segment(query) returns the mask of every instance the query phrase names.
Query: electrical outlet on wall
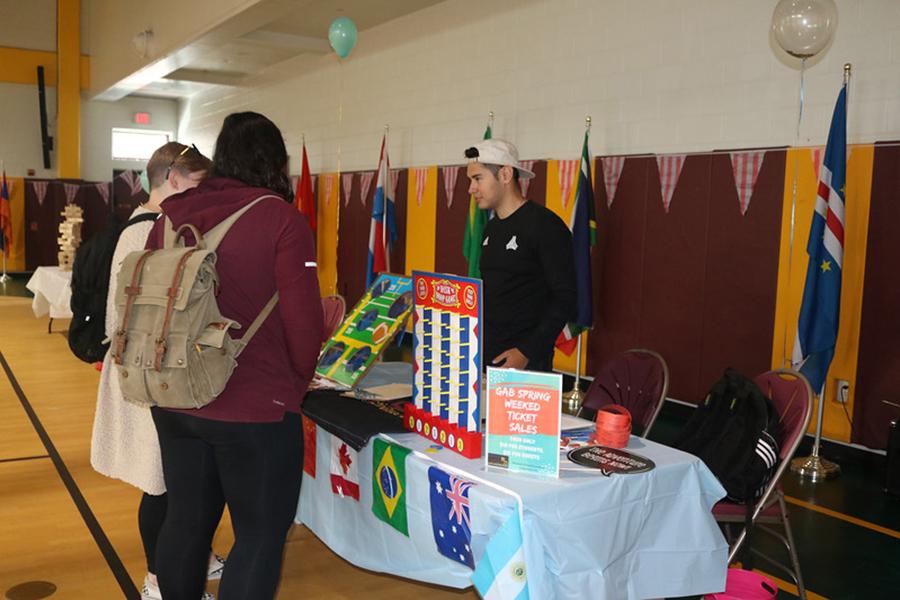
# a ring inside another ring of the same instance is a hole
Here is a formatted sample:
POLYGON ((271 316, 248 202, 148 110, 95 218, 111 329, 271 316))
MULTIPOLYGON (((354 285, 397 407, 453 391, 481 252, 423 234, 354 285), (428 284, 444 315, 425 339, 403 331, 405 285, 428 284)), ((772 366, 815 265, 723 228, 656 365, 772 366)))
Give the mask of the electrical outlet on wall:
POLYGON ((836 383, 837 383, 836 390, 836 401, 841 404, 847 404, 849 397, 850 383, 846 380, 842 380, 838 379, 836 383))

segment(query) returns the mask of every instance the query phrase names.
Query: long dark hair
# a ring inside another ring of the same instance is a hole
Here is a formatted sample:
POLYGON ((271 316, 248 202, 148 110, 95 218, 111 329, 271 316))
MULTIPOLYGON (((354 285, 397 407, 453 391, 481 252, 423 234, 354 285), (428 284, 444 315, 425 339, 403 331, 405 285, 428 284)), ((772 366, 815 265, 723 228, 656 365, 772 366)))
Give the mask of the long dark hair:
POLYGON ((282 134, 276 125, 263 115, 253 112, 232 113, 226 117, 216 142, 212 169, 214 177, 226 177, 239 180, 251 186, 266 188, 282 196, 288 201, 293 200, 293 192, 286 171, 288 158, 282 134))

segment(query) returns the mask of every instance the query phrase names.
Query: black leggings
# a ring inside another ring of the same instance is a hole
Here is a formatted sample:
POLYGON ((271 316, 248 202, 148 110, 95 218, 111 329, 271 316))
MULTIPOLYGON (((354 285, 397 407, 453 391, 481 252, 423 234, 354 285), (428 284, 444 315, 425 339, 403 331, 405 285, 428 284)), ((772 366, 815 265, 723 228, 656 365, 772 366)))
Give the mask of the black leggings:
POLYGON ((280 423, 241 423, 210 420, 154 407, 151 410, 159 436, 165 480, 169 497, 166 518, 157 544, 156 563, 161 591, 165 600, 196 600, 204 589, 209 548, 226 502, 229 507, 235 538, 218 591, 218 600, 263 600, 274 597, 280 575, 285 538, 296 512, 302 473, 302 428, 299 414, 287 413, 280 423))
POLYGON ((144 493, 139 504, 138 517, 138 524, 146 559, 148 572, 156 574, 155 559, 158 537, 166 515, 167 505, 167 494, 153 495, 144 493))

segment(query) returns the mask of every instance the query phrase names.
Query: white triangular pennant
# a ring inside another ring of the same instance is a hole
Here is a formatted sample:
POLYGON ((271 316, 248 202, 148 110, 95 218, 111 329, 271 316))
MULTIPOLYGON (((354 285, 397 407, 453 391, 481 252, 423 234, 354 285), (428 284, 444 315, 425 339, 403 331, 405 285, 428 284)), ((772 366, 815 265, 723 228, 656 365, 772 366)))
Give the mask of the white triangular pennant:
POLYGON ((455 192, 460 166, 443 166, 441 169, 447 206, 448 209, 452 207, 453 199, 455 192))
POLYGON ((133 172, 131 180, 131 190, 132 196, 139 194, 143 190, 141 182, 140 173, 138 172, 133 172))
POLYGON ((346 207, 349 203, 352 187, 353 173, 345 173, 341 175, 340 186, 343 199, 343 205, 346 207))
POLYGON ((49 182, 45 181, 31 181, 30 183, 32 186, 39 206, 41 207, 47 192, 49 182))
POLYGON ((95 184, 95 188, 107 206, 109 205, 110 187, 110 182, 101 182, 95 184))
MULTIPOLYGON (((530 185, 534 178, 529 178, 525 179, 520 179, 521 188, 523 197, 527 197, 528 190, 530 185)), ((520 162, 520 164, 523 168, 533 172, 534 164, 538 161, 534 160, 525 160, 520 162)))
POLYGON ((371 186, 375 178, 376 172, 374 171, 366 171, 361 173, 360 177, 361 191, 361 197, 360 195, 361 202, 365 207, 371 187, 371 186))
POLYGON ((72 204, 81 186, 77 184, 63 183, 64 191, 66 199, 66 204, 72 204))
POLYGON ((686 156, 685 154, 672 154, 668 155, 657 156, 657 160, 662 200, 665 212, 668 213, 672 196, 677 185, 686 156))
POLYGON ((416 205, 421 207, 424 190, 427 182, 428 168, 415 168, 416 192, 416 205))
POLYGON ((574 180, 577 174, 577 171, 580 159, 573 159, 571 160, 558 160, 558 167, 559 188, 561 193, 561 201, 564 208, 568 206, 569 195, 572 190, 574 180))
POLYGON ((765 151, 752 151, 748 152, 734 152, 730 153, 733 170, 733 174, 738 198, 741 215, 745 215, 749 206, 760 169, 765 157, 765 151))
POLYGON ((613 203, 620 178, 625 162, 625 156, 614 156, 612 157, 601 157, 601 163, 605 187, 607 196, 607 206, 610 207, 613 203))

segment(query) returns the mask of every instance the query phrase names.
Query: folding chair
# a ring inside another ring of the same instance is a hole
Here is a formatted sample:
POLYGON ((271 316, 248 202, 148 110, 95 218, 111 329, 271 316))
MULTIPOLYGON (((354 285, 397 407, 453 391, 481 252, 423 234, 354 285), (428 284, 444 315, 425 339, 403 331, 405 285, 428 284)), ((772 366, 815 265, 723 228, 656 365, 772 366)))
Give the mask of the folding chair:
POLYGON ((587 391, 578 416, 589 419, 595 418, 596 412, 601 407, 611 403, 621 405, 628 409, 632 416, 633 432, 641 437, 646 437, 656 419, 665 399, 668 387, 669 377, 668 367, 662 356, 653 351, 645 349, 631 349, 617 356, 610 361, 597 373, 587 391))
MULTIPOLYGON (((800 599, 805 600, 806 596, 795 543, 788 516, 780 481, 800 443, 809 423, 814 395, 806 378, 798 372, 786 368, 766 372, 756 377, 755 381, 764 394, 771 400, 779 416, 783 430, 779 440, 779 463, 776 470, 761 496, 752 507, 751 524, 754 532, 764 532, 780 540, 786 548, 791 562, 790 567, 750 547, 748 550, 768 563, 787 573, 796 583, 800 599), (781 525, 784 531, 783 535, 769 525, 781 525)), ((735 539, 731 537, 730 525, 736 523, 744 525, 746 520, 746 506, 723 500, 715 505, 712 512, 717 521, 725 525, 730 547, 728 563, 732 563, 746 540, 748 532, 745 525, 735 539)))
POLYGON ((322 298, 322 304, 324 315, 324 333, 326 342, 333 335, 345 317, 346 305, 344 298, 340 295, 330 295, 322 298))

